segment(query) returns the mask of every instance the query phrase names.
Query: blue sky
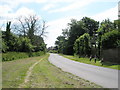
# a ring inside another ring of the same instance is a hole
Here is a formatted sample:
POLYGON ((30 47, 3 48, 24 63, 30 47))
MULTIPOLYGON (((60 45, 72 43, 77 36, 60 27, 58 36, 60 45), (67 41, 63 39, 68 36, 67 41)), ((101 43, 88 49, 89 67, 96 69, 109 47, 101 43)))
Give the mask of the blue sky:
POLYGON ((69 23, 72 18, 79 20, 86 16, 96 20, 99 21, 101 21, 108 18, 112 21, 118 18, 118 0, 1 0, 0 3, 0 25, 4 27, 4 24, 9 20, 15 22, 15 18, 19 17, 20 16, 25 16, 29 15, 34 14, 38 15, 41 19, 45 20, 47 25, 49 26, 46 31, 48 32, 47 37, 44 37, 45 42, 47 45, 47 47, 52 46, 54 46, 54 43, 56 39, 56 37, 60 35, 63 29, 67 28, 67 23, 69 23))

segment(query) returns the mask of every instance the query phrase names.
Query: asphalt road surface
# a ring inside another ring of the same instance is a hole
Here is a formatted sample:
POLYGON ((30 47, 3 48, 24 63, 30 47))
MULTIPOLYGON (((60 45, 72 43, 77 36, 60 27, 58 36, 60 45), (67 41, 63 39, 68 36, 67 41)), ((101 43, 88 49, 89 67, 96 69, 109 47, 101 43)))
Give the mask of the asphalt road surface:
POLYGON ((102 86, 102 87, 107 88, 118 88, 118 70, 110 69, 97 66, 86 64, 74 61, 71 60, 63 57, 57 54, 50 54, 49 61, 56 66, 60 68, 64 71, 69 72, 86 80, 88 80, 102 86))

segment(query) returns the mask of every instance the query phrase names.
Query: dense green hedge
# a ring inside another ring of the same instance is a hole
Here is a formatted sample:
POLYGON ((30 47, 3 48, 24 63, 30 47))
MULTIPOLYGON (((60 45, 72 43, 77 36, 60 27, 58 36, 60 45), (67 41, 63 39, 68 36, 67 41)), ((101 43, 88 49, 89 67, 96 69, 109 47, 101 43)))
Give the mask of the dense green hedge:
POLYGON ((120 47, 120 32, 117 30, 113 30, 113 31, 105 33, 106 34, 102 35, 102 45, 103 49, 107 49, 112 48, 120 47))
POLYGON ((89 55, 90 53, 90 35, 87 33, 84 34, 77 39, 76 40, 74 44, 74 50, 76 55, 84 56, 85 55, 89 55))
POLYGON ((44 54, 44 52, 34 52, 30 53, 20 52, 8 52, 6 53, 2 53, 2 61, 10 61, 18 59, 26 58, 30 57, 39 56, 44 54))

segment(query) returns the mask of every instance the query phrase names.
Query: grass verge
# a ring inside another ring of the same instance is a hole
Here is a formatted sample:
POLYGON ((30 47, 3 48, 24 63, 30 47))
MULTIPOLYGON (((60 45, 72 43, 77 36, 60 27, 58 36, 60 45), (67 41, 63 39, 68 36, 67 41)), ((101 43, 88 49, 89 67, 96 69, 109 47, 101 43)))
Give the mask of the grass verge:
POLYGON ((97 60, 95 64, 94 60, 93 58, 90 62, 89 58, 79 58, 75 56, 69 55, 58 54, 66 58, 76 61, 83 63, 90 64, 103 67, 114 69, 120 70, 119 66, 120 68, 120 65, 116 65, 110 62, 104 62, 102 66, 99 60, 97 60))
POLYGON ((2 76, 3 80, 3 84, 2 87, 5 88, 18 88, 20 84, 24 82, 26 74, 29 68, 30 67, 39 60, 41 60, 38 64, 37 63, 31 71, 31 74, 30 74, 28 82, 24 84, 21 88, 101 88, 101 86, 95 84, 90 82, 87 80, 82 79, 74 75, 63 71, 50 63, 49 62, 48 60, 49 54, 47 54, 39 57, 35 57, 24 59, 17 60, 13 61, 3 62, 3 66, 2 70, 3 70, 2 76))
POLYGON ((23 82, 26 75, 26 73, 30 66, 45 56, 46 55, 41 55, 43 56, 35 57, 28 58, 16 60, 4 62, 2 62, 2 88, 17 88, 19 85, 20 84, 23 82))
POLYGON ((32 73, 27 84, 23 86, 25 87, 22 88, 99 88, 102 87, 97 85, 93 83, 92 83, 87 80, 82 79, 69 73, 63 71, 59 68, 51 64, 48 60, 49 55, 48 54, 45 58, 44 57, 42 61, 33 68, 32 73))

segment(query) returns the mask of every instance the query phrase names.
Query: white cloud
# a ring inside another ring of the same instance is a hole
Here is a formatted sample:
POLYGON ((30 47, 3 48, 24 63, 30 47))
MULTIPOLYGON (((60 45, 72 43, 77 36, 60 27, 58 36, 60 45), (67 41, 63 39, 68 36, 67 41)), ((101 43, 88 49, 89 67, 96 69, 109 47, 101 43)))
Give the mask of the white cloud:
POLYGON ((40 3, 45 3, 49 0, 31 0, 31 2, 40 3))
POLYGON ((13 10, 7 5, 0 5, 0 14, 11 12, 13 10))
POLYGON ((60 3, 69 3, 77 1, 80 1, 78 0, 49 0, 51 1, 47 0, 47 3, 55 3, 53 4, 60 3))
POLYGON ((32 10, 28 8, 24 7, 23 7, 19 9, 14 13, 12 12, 9 13, 9 12, 1 14, 0 17, 1 15, 2 19, 11 20, 16 18, 20 16, 27 16, 33 14, 34 14, 36 13, 32 10))
MULTIPOLYGON (((64 7, 61 6, 61 8, 56 7, 55 9, 49 10, 50 13, 55 13, 55 12, 65 12, 66 11, 77 9, 86 6, 94 2, 119 2, 117 0, 51 0, 51 2, 49 2, 49 0, 46 1, 47 4, 46 4, 46 6, 43 7, 43 10, 47 10, 53 7, 58 6, 56 4, 60 4, 60 3, 68 3, 66 4, 67 6, 64 7), (68 5, 67 4, 68 4, 68 5), (48 5, 48 6, 47 5, 48 5)), ((62 5, 62 4, 61 4, 62 5)))
MULTIPOLYGON (((21 16, 26 17, 30 15, 35 15, 36 14, 34 10, 24 7, 19 8, 16 12, 8 12, 12 10, 10 9, 9 11, 9 8, 6 8, 7 12, 1 13, 0 16, 0 25, 5 25, 7 21, 12 21, 12 23, 15 23, 16 22, 16 18, 20 17, 21 16)), ((40 19, 40 16, 39 17, 40 19)), ((4 29, 4 28, 3 27, 3 29, 4 29)))
POLYGON ((0 0, 1 4, 3 5, 3 4, 7 5, 11 8, 15 8, 21 4, 28 3, 44 3, 48 1, 49 0, 0 0))
POLYGON ((118 2, 118 0, 96 0, 96 2, 118 2))
POLYGON ((80 0, 78 1, 77 1, 73 3, 72 3, 69 5, 68 6, 57 9, 55 9, 48 12, 52 13, 57 12, 62 12, 75 9, 86 6, 87 5, 93 2, 94 1, 96 0, 80 0))
POLYGON ((45 5, 42 9, 43 10, 45 10, 45 11, 55 7, 57 5, 55 4, 49 4, 45 5))
POLYGON ((15 12, 16 17, 23 16, 27 16, 33 14, 35 14, 35 11, 31 9, 24 7, 20 8, 19 10, 17 10, 16 14, 15 12))
POLYGON ((100 21, 104 20, 108 18, 113 21, 114 20, 118 19, 118 5, 113 8, 111 8, 103 12, 97 14, 91 17, 94 18, 96 20, 100 21))
MULTIPOLYGON (((62 3, 73 3, 75 1, 73 0, 51 0, 49 3, 49 0, 47 0, 44 7, 43 6, 42 10, 46 10, 44 11, 52 9, 61 4, 62 3)), ((75 0, 77 1, 79 0, 75 0)))

